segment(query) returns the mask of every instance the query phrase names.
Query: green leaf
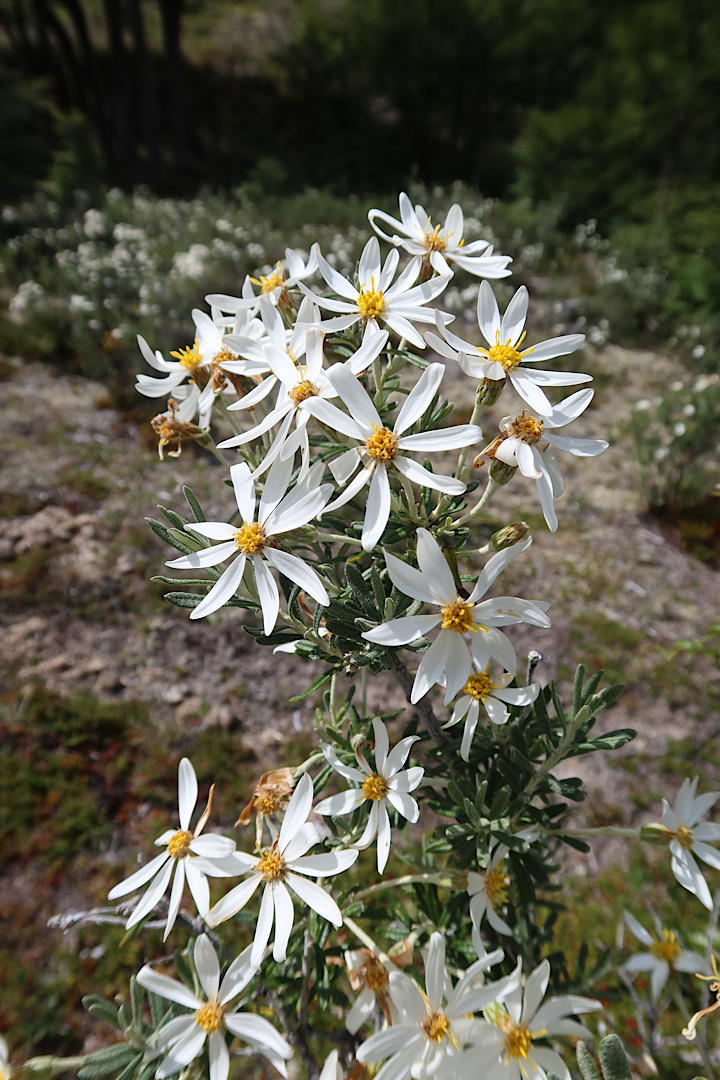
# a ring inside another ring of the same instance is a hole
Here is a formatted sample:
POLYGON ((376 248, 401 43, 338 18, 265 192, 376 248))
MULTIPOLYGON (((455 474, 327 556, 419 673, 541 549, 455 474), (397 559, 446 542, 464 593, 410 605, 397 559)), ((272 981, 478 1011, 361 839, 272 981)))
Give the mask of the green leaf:
POLYGON ((616 750, 627 744, 637 736, 637 732, 633 729, 618 729, 590 741, 575 744, 568 753, 568 757, 577 756, 601 750, 605 751, 616 750))
POLYGON ((97 995, 87 995, 82 998, 83 1007, 92 1015, 104 1020, 117 1028, 121 1027, 118 1020, 118 1010, 116 1005, 97 995))
POLYGON ((133 1061, 137 1059, 138 1065, 142 1060, 142 1055, 139 1050, 126 1044, 122 1043, 87 1055, 77 1075, 79 1080, 89 1080, 106 1075, 119 1069, 123 1069, 133 1061))
POLYGON ((608 1080, 631 1080, 631 1075, 625 1052, 618 1036, 613 1034, 607 1036, 601 1040, 599 1050, 600 1065, 604 1077, 608 1080))
POLYGON ((207 519, 195 495, 189 486, 183 486, 183 493, 187 501, 194 516, 196 522, 202 522, 207 520, 207 519))
POLYGON ((187 523, 185 519, 174 511, 167 508, 158 503, 157 508, 170 523, 178 530, 183 531, 185 526, 187 523))
POLYGON ((144 996, 142 987, 133 975, 130 980, 130 990, 131 1008, 133 1019, 133 1025, 141 1029, 144 1005, 144 996))
POLYGON ((185 554, 191 554, 195 549, 190 547, 175 539, 167 528, 167 527, 151 518, 145 518, 146 523, 161 540, 174 548, 185 554))
POLYGON ((290 703, 294 703, 302 701, 328 682, 334 673, 335 668, 328 669, 314 680, 307 689, 300 694, 294 696, 289 699, 290 703))
POLYGON ((205 597, 197 594, 178 592, 164 593, 164 599, 171 604, 183 608, 195 608, 205 597))

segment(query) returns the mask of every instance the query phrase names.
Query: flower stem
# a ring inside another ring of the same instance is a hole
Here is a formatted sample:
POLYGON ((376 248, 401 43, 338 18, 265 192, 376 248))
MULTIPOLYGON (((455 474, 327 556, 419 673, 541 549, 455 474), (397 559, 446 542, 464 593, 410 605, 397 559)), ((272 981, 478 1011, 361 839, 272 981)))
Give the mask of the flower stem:
POLYGON ((411 703, 420 718, 425 724, 427 729, 438 744, 446 744, 452 740, 443 729, 433 710, 426 696, 414 704, 410 702, 413 683, 413 677, 407 668, 400 660, 396 660, 393 670, 405 693, 407 701, 411 703))
POLYGON ((488 481, 484 492, 477 504, 460 517, 454 524, 457 527, 467 524, 474 520, 477 516, 485 507, 495 492, 501 485, 496 482, 491 476, 488 476, 488 481))
MULTIPOLYGON (((416 884, 433 884, 449 888, 452 884, 451 878, 440 873, 427 872, 418 874, 410 874, 392 879, 387 879, 353 894, 350 902, 352 903, 386 889, 416 884)), ((344 917, 346 924, 349 920, 344 917)))
POLYGON ((353 934, 361 942, 384 964, 390 965, 392 962, 389 957, 377 944, 354 920, 347 916, 343 916, 343 923, 353 934))

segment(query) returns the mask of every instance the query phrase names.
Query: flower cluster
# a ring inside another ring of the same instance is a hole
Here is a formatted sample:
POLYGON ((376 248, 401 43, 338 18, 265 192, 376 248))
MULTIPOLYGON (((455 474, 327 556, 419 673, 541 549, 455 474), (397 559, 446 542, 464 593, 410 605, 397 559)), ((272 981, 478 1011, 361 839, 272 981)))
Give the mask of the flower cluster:
MULTIPOLYGON (((248 790, 237 828, 255 819, 255 846, 208 830, 215 786, 193 828, 200 785, 188 758, 178 764, 178 822, 154 841, 162 850, 108 893, 131 929, 159 909, 165 941, 179 923, 191 932, 191 945, 176 956, 177 979, 145 963, 136 979, 149 997, 152 1024, 133 1020, 125 1079, 174 1076, 193 1064, 212 1080, 227 1080, 233 1054, 261 1053, 283 1076, 295 1050, 312 1073, 314 1047, 338 1021, 348 1029, 341 1046, 356 1078, 370 1065, 380 1080, 542 1080, 571 1077, 558 1039, 590 1035, 576 1017, 601 1007, 593 998, 553 992, 568 986, 568 969, 544 959, 551 921, 539 929, 534 881, 547 884, 557 846, 570 836, 566 798, 577 800, 577 784, 554 770, 566 758, 624 744, 634 734, 624 729, 592 739, 595 716, 615 698, 578 674, 571 714, 566 714, 555 688, 543 687, 522 669, 517 634, 547 631, 549 601, 499 590, 498 578, 532 574, 532 537, 525 522, 498 524, 485 510, 497 491, 518 473, 535 481, 548 530, 559 528, 556 500, 564 493, 556 450, 587 458, 607 449, 605 440, 555 434, 584 415, 594 395, 587 387, 552 402, 545 391, 588 383, 591 375, 536 366, 579 350, 584 337, 572 333, 527 344, 528 290, 520 286, 502 311, 489 280, 508 277, 510 260, 478 237, 465 244, 463 212, 452 205, 442 226, 402 193, 398 217, 371 209, 369 222, 391 249, 383 256, 377 235, 366 243, 354 273, 316 243, 307 254, 287 248, 284 260, 239 284, 239 295, 211 292, 191 314, 192 331, 168 359, 139 336, 140 354, 154 373, 139 372, 136 389, 147 398, 168 400, 153 426, 174 457, 191 438, 217 458, 226 479, 217 519, 208 520, 190 491, 191 521, 170 510, 153 528, 178 554, 166 566, 201 577, 179 577, 168 600, 189 610, 194 623, 233 607, 241 607, 246 631, 261 645, 325 665, 307 693, 329 686, 317 708, 319 745, 301 764, 273 769, 248 790), (455 273, 473 274, 479 345, 454 333, 452 312, 440 306, 455 273), (508 387, 528 406, 499 420, 500 433, 488 443, 480 422, 508 387), (389 673, 381 693, 367 686, 367 673, 389 673), (483 491, 476 479, 485 460, 491 463, 483 491), (195 909, 183 908, 186 882, 195 909), (464 414, 453 402, 474 401, 464 414)), ((689 780, 651 833, 669 845, 674 876, 709 909, 713 899, 695 857, 720 870, 720 826, 697 823, 718 796, 699 795, 689 780)), ((684 950, 671 930, 654 937, 628 912, 627 926, 648 951, 623 962, 625 977, 649 971, 654 999, 677 973, 708 972, 699 955, 684 950)), ((205 255, 195 247, 176 259, 175 273, 202 278, 205 255)), ((323 1064, 322 1080, 341 1080, 340 1054, 334 1050, 323 1064)))

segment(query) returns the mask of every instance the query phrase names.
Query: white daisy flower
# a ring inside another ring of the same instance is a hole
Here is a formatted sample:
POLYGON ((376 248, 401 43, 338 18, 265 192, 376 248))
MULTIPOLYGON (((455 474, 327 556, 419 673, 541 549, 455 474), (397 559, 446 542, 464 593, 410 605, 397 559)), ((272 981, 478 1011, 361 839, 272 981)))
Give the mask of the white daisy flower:
POLYGON ((408 196, 404 192, 399 195, 400 220, 380 210, 372 209, 367 213, 370 224, 383 239, 415 256, 422 256, 439 275, 447 275, 451 273, 449 261, 476 276, 488 278, 503 278, 510 275, 507 265, 511 260, 510 256, 493 255, 491 245, 487 241, 477 240, 465 245, 463 238, 464 217, 460 204, 454 204, 448 212, 444 226, 432 226, 430 218, 422 206, 413 206, 408 196), (377 223, 378 219, 403 235, 384 233, 377 223))
POLYGON ((183 403, 183 420, 191 420, 197 411, 200 426, 208 426, 215 396, 229 388, 227 374, 254 376, 267 370, 267 365, 240 358, 227 341, 223 331, 210 316, 198 309, 193 309, 192 317, 196 327, 196 335, 193 345, 171 353, 176 361, 166 361, 158 350, 154 354, 143 337, 138 335, 138 343, 144 358, 155 369, 166 373, 165 378, 156 378, 140 373, 137 377, 136 389, 145 396, 154 398, 172 394, 183 403))
POLYGON ((361 1044, 356 1055, 359 1062, 369 1064, 389 1058, 376 1074, 376 1080, 427 1080, 431 1077, 450 1080, 454 1077, 463 1045, 470 1041, 481 1022, 471 1015, 491 1001, 503 997, 517 982, 515 973, 487 986, 478 986, 484 970, 502 958, 501 950, 481 958, 467 970, 454 987, 445 967, 445 943, 441 934, 436 932, 431 936, 426 965, 426 994, 422 993, 415 982, 401 972, 392 972, 389 977, 391 997, 399 1015, 391 1027, 377 1033, 361 1044))
POLYGON ((600 1002, 579 996, 554 997, 542 1004, 550 973, 550 963, 545 959, 527 978, 524 993, 519 985, 506 995, 502 1003, 496 1002, 484 1009, 486 1022, 482 1022, 472 1049, 463 1055, 457 1073, 460 1080, 475 1080, 479 1076, 489 1080, 547 1080, 547 1072, 555 1074, 563 1080, 571 1080, 570 1073, 559 1054, 548 1048, 536 1045, 536 1040, 566 1035, 582 1038, 590 1037, 590 1032, 581 1024, 567 1018, 568 1015, 585 1013, 601 1008, 600 1002))
POLYGON ((373 718, 375 770, 371 768, 358 748, 356 754, 360 769, 345 765, 339 761, 333 747, 323 746, 323 753, 333 769, 356 785, 338 794, 322 800, 314 809, 316 813, 323 815, 341 815, 351 813, 364 803, 369 802, 371 806, 366 828, 355 846, 360 849, 368 847, 377 834, 377 869, 382 874, 387 862, 391 840, 391 828, 387 808, 388 801, 401 816, 412 823, 418 821, 419 811, 417 803, 409 793, 419 787, 425 770, 421 767, 403 768, 414 742, 418 741, 419 736, 410 736, 401 740, 390 753, 387 729, 380 719, 373 718))
POLYGON ((526 706, 535 701, 540 689, 540 684, 531 684, 525 687, 509 688, 509 684, 515 676, 508 672, 492 677, 488 676, 489 664, 482 670, 475 664, 475 669, 462 688, 462 696, 455 702, 451 719, 443 726, 448 728, 458 723, 465 717, 465 724, 460 752, 463 759, 468 760, 472 739, 478 723, 481 703, 489 719, 494 723, 500 725, 505 723, 509 716, 507 705, 526 706))
POLYGON ((306 821, 312 808, 313 786, 311 778, 305 773, 298 783, 288 805, 277 840, 271 848, 263 850, 259 857, 236 851, 226 863, 235 862, 239 872, 249 872, 249 876, 226 895, 208 913, 206 921, 213 927, 231 918, 244 907, 263 882, 264 887, 251 955, 251 966, 260 967, 274 922, 275 926, 273 957, 276 962, 283 962, 294 919, 294 910, 291 890, 304 903, 337 927, 342 926, 342 915, 336 903, 328 893, 304 875, 315 878, 333 876, 349 868, 357 859, 359 852, 354 848, 311 856, 305 853, 320 840, 316 827, 306 821))
POLYGON ((243 283, 242 297, 235 297, 225 294, 211 294, 205 297, 206 302, 220 308, 223 312, 236 313, 243 310, 258 311, 262 298, 268 298, 274 305, 282 308, 288 306, 290 302, 289 291, 297 286, 299 282, 315 273, 317 269, 317 253, 314 247, 306 261, 302 251, 287 248, 285 252, 285 262, 278 261, 270 273, 257 279, 248 276, 243 283), (256 295, 253 285, 260 286, 260 293, 256 295))
POLYGON ((477 306, 478 327, 490 348, 476 346, 458 337, 446 328, 442 319, 435 321, 441 338, 431 332, 426 333, 426 341, 440 354, 457 361, 465 373, 476 379, 503 380, 507 377, 520 397, 543 416, 549 416, 553 408, 540 386, 565 386, 590 381, 592 377, 584 373, 548 371, 524 366, 529 362, 537 362, 572 353, 584 343, 584 335, 568 335, 543 341, 522 352, 518 349, 525 336, 524 328, 529 298, 527 287, 522 286, 517 290, 501 319, 496 299, 488 282, 484 281, 480 287, 477 306))
POLYGON ((326 507, 322 513, 330 512, 350 501, 368 483, 369 491, 361 539, 364 550, 369 551, 377 544, 387 524, 391 507, 391 492, 388 470, 391 466, 412 483, 453 495, 462 493, 467 485, 454 478, 430 472, 403 452, 430 452, 461 448, 474 444, 482 438, 481 429, 475 425, 462 425, 408 435, 403 434, 426 412, 439 387, 445 370, 441 364, 432 364, 425 370, 399 410, 392 430, 386 427, 366 390, 346 365, 337 364, 328 370, 328 378, 349 410, 349 416, 324 399, 309 398, 301 405, 320 422, 357 441, 357 445, 328 463, 338 484, 346 483, 362 462, 364 467, 342 494, 326 507))
POLYGON ((166 830, 154 843, 167 849, 140 869, 111 889, 108 895, 109 900, 116 900, 138 889, 153 879, 152 883, 129 917, 125 927, 130 928, 139 922, 161 901, 174 874, 164 938, 166 940, 175 923, 183 893, 186 879, 200 916, 204 918, 210 907, 209 887, 205 876, 209 873, 214 877, 212 861, 225 859, 235 851, 235 841, 215 834, 201 835, 210 815, 214 785, 210 790, 207 805, 193 832, 190 831, 190 822, 197 802, 198 788, 196 775, 189 759, 183 758, 180 762, 178 772, 179 829, 166 830))
POLYGON ((470 913, 473 925, 474 937, 479 936, 483 918, 487 918, 490 925, 497 933, 512 936, 512 930, 497 912, 507 904, 507 893, 511 878, 505 873, 504 860, 510 850, 502 844, 496 847, 485 870, 481 872, 468 871, 468 883, 467 890, 470 897, 470 913))
POLYGON ((287 329, 280 313, 267 298, 262 297, 259 302, 260 323, 263 328, 263 335, 255 340, 244 335, 228 334, 226 340, 228 345, 257 366, 257 374, 267 375, 258 386, 230 407, 234 410, 254 408, 269 395, 277 384, 278 378, 268 361, 268 353, 274 356, 281 355, 284 360, 294 365, 299 364, 306 352, 308 329, 319 322, 319 310, 308 297, 303 299, 292 329, 287 329))
POLYGON ((627 910, 623 916, 630 932, 642 943, 649 948, 648 952, 636 954, 622 965, 622 970, 629 973, 649 972, 653 1000, 657 1000, 672 971, 688 973, 706 973, 708 969, 705 959, 700 955, 682 949, 674 932, 666 929, 662 929, 662 938, 651 935, 627 910))
POLYGON ((558 529, 558 521, 552 501, 563 494, 564 484, 555 453, 556 448, 578 457, 598 456, 610 445, 605 440, 583 439, 558 436, 548 430, 563 427, 578 418, 591 402, 594 392, 587 388, 571 395, 558 406, 552 408, 548 416, 540 418, 529 415, 526 409, 520 416, 503 418, 499 425, 502 432, 482 453, 519 469, 522 475, 536 480, 544 516, 551 533, 558 529))
POLYGON ((438 614, 407 616, 391 620, 361 634, 364 639, 389 647, 397 647, 415 641, 440 624, 440 632, 420 662, 411 693, 411 703, 416 703, 443 677, 446 685, 445 704, 449 703, 467 681, 472 672, 472 660, 483 669, 492 658, 514 675, 518 666, 514 648, 498 627, 520 622, 546 627, 551 623, 545 613, 548 604, 505 596, 479 602, 504 568, 530 546, 531 538, 493 555, 482 571, 468 599, 459 596, 454 578, 440 547, 428 530, 417 529, 417 558, 419 569, 415 569, 388 552, 385 556, 389 575, 395 586, 406 595, 440 607, 438 614), (472 656, 462 635, 472 633, 472 656))
POLYGON ((667 838, 672 858, 671 869, 676 879, 682 886, 695 895, 708 910, 712 910, 713 900, 709 887, 696 861, 695 855, 715 869, 720 869, 720 852, 707 842, 720 840, 720 825, 711 823, 697 824, 700 819, 715 803, 720 797, 720 793, 707 793, 696 797, 698 777, 691 781, 687 778, 683 781, 672 809, 667 800, 663 800, 663 824, 668 832, 667 838))
MULTIPOLYGON (((423 349, 426 342, 412 323, 434 323, 435 312, 425 306, 443 292, 450 278, 448 274, 415 286, 423 261, 418 256, 412 260, 392 285, 399 260, 397 248, 392 250, 381 267, 379 241, 373 236, 365 246, 359 262, 357 287, 332 268, 317 249, 318 267, 327 284, 342 300, 328 299, 311 292, 304 286, 300 286, 321 308, 342 314, 323 323, 325 329, 342 330, 361 320, 366 329, 376 329, 380 322, 417 347, 423 349)), ((451 316, 443 315, 448 321, 451 316)))
POLYGON ((194 1014, 174 1018, 160 1028, 154 1039, 157 1049, 166 1054, 155 1072, 157 1080, 176 1075, 200 1055, 207 1042, 210 1080, 228 1080, 230 1060, 225 1031, 244 1040, 251 1049, 264 1055, 286 1077, 284 1062, 292 1057, 292 1048, 268 1021, 256 1014, 231 1011, 231 1003, 249 983, 256 971, 250 964, 250 946, 231 964, 221 982, 218 958, 208 937, 203 934, 195 941, 193 959, 204 998, 197 995, 183 983, 158 973, 147 964, 137 974, 137 982, 150 992, 192 1010, 194 1014))
MULTIPOLYGON (((309 467, 310 451, 307 426, 311 413, 300 406, 310 398, 327 399, 337 397, 337 392, 323 368, 323 331, 318 327, 309 325, 306 329, 306 364, 301 367, 294 363, 287 351, 266 346, 267 359, 273 378, 281 384, 276 406, 258 425, 243 434, 234 436, 218 444, 219 448, 235 447, 256 439, 276 425, 281 425, 261 464, 253 474, 253 478, 262 474, 272 463, 278 455, 282 458, 292 457, 299 447, 302 459, 301 480, 309 467), (289 434, 293 419, 296 426, 294 434, 289 434)), ((366 337, 361 347, 346 365, 350 368, 359 364, 358 370, 363 370, 370 365, 383 348, 387 338, 387 332, 381 331, 366 337)), ((229 406, 229 410, 249 407, 249 403, 255 405, 260 398, 260 392, 271 379, 266 379, 258 388, 239 401, 229 406)))
POLYGON ((266 479, 255 522, 256 501, 255 488, 247 463, 231 466, 230 472, 238 509, 244 524, 240 527, 216 521, 188 524, 187 529, 220 543, 168 562, 167 566, 176 569, 195 569, 215 566, 233 556, 233 560, 200 603, 190 613, 190 619, 202 618, 219 609, 235 594, 240 585, 247 560, 251 558, 256 587, 263 615, 265 635, 273 632, 279 609, 279 594, 276 582, 268 567, 268 563, 301 587, 318 603, 327 606, 330 599, 316 571, 296 555, 279 549, 277 538, 306 524, 321 512, 332 492, 331 484, 317 486, 317 471, 314 466, 302 484, 286 492, 293 468, 292 460, 277 460, 271 468, 266 479))

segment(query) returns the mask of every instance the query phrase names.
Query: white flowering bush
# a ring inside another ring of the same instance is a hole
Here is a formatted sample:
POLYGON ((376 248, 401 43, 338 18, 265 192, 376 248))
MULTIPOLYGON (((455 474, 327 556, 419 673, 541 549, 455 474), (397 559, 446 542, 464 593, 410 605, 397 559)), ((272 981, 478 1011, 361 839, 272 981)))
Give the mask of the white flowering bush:
MULTIPOLYGON (((224 1080, 257 1054, 282 1075, 412 1078, 568 1079, 571 1043, 613 1025, 611 1008, 601 1016, 594 983, 608 972, 556 950, 553 934, 564 847, 587 853, 591 833, 638 835, 636 830, 576 828, 570 821, 586 790, 566 762, 621 747, 635 736, 629 728, 595 733, 596 717, 618 697, 621 687, 600 688, 601 674, 578 669, 570 701, 534 678, 539 655, 519 656, 516 627, 549 628, 552 601, 538 584, 531 598, 511 595, 509 568, 530 559, 532 535, 523 521, 498 526, 504 488, 518 473, 537 482, 535 501, 552 533, 562 526, 562 452, 580 458, 602 454, 608 443, 584 437, 582 415, 594 395, 588 386, 559 399, 557 389, 590 383, 593 374, 547 363, 581 349, 579 333, 535 340, 529 291, 522 285, 500 306, 490 281, 511 275, 510 259, 466 229, 459 204, 437 225, 403 193, 397 218, 382 210, 369 213, 387 247, 373 235, 354 266, 310 243, 231 293, 200 294, 191 315, 196 335, 166 355, 141 335, 137 391, 163 406, 153 421, 161 455, 178 456, 191 440, 217 459, 219 519, 208 519, 193 492, 149 526, 168 546, 167 600, 191 619, 227 618, 278 657, 290 652, 309 664, 308 687, 293 700, 318 694, 316 744, 304 761, 277 761, 249 794, 236 837, 212 829, 213 777, 198 776, 187 757, 179 763, 177 818, 110 894, 110 913, 137 934, 146 919, 159 920, 168 943, 178 922, 192 931, 189 947, 175 953, 170 977, 167 956, 149 957, 117 1005, 89 996, 87 1009, 116 1028, 112 1044, 73 1063, 81 1080, 107 1075, 136 1080, 184 1075, 224 1080), (444 299, 458 270, 472 275, 475 325, 458 334, 444 299), (511 385, 520 397, 495 431, 483 431, 483 416, 511 385), (475 403, 467 416, 452 404, 463 380, 475 403)), ((704 820, 718 798, 688 781, 643 838, 669 847, 668 870, 716 918, 718 907, 706 875, 720 868, 720 826, 704 820)), ((654 935, 629 911, 626 925, 645 951, 626 959, 621 970, 634 995, 637 972, 651 972, 649 1004, 655 1010, 668 986, 686 1010, 686 1038, 693 1037, 705 1013, 694 976, 711 977, 712 933, 701 950, 684 950, 671 929, 654 935)), ((174 272, 199 283, 207 273, 206 255, 191 246, 173 260, 174 272)), ((709 1077, 719 1056, 702 1029, 694 1045, 709 1077)), ((99 236, 108 224, 95 215, 83 227, 99 236)), ((589 1052, 580 1051, 584 1075, 592 1076, 589 1052)), ((121 242, 140 243, 128 225, 121 242)), ((675 1040, 663 1061, 679 1055, 675 1040)))

